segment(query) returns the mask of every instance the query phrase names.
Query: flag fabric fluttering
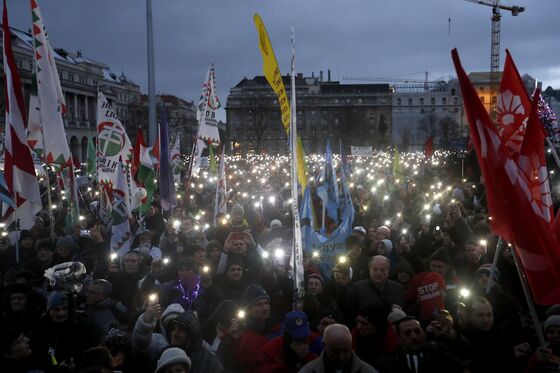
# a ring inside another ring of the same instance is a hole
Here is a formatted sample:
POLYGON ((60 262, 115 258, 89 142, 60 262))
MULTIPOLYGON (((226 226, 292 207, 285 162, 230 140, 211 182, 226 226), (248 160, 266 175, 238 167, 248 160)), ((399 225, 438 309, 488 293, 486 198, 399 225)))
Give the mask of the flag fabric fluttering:
POLYGON ((89 138, 87 142, 87 152, 86 159, 87 157, 86 163, 87 161, 86 171, 89 177, 96 177, 96 147, 94 143, 93 138, 89 138))
POLYGON ((66 135, 62 116, 66 109, 58 74, 57 68, 54 59, 54 52, 48 39, 45 26, 37 0, 31 0, 31 5, 33 25, 33 38, 35 69, 37 84, 37 89, 40 111, 40 123, 42 130, 44 156, 46 163, 60 165, 65 164, 72 165, 71 160, 71 155, 67 141, 61 141, 61 139, 66 139, 66 135))
POLYGON ((42 204, 38 182, 30 149, 27 142, 26 129, 25 103, 21 87, 21 82, 12 50, 6 3, 4 0, 3 15, 3 57, 5 92, 5 111, 4 168, 5 185, 9 191, 10 199, 14 201, 16 208, 8 203, 4 204, 3 221, 9 224, 17 219, 19 223, 18 229, 29 229, 35 224, 34 217, 42 208, 42 204))
POLYGON ((144 146, 140 144, 139 166, 138 167, 137 178, 138 182, 141 187, 145 188, 146 192, 146 196, 141 199, 140 213, 145 214, 149 209, 152 198, 156 188, 155 183, 156 175, 149 152, 149 148, 144 146))
POLYGON ((544 214, 535 214, 535 203, 540 206, 534 195, 540 192, 540 186, 533 185, 527 180, 524 163, 534 163, 531 167, 533 176, 539 175, 541 184, 544 165, 540 163, 538 152, 534 147, 538 146, 542 147, 542 143, 538 144, 538 132, 533 130, 534 121, 529 120, 529 137, 523 140, 520 150, 520 166, 510 155, 510 149, 503 141, 461 65, 457 51, 453 49, 452 56, 460 84, 473 145, 477 155, 486 187, 487 199, 492 230, 513 245, 519 257, 535 302, 542 305, 556 304, 560 302, 560 246, 544 214), (527 157, 527 162, 522 158, 527 157))
POLYGON ((513 60, 508 50, 506 48, 506 57, 501 81, 497 98, 497 104, 496 123, 500 137, 507 150, 515 159, 519 156, 531 107, 529 96, 513 60))
POLYGON ((333 221, 336 226, 339 222, 338 210, 340 206, 339 191, 336 173, 336 169, 334 165, 331 147, 329 142, 327 140, 326 149, 325 167, 322 172, 318 183, 317 184, 317 194, 325 207, 327 216, 333 221))
MULTIPOLYGON (((253 18, 259 37, 259 46, 263 61, 263 69, 264 75, 267 81, 276 94, 280 108, 282 122, 286 132, 289 136, 290 125, 291 121, 290 119, 291 113, 290 107, 281 73, 270 41, 264 23, 259 15, 255 14, 253 18)), ((298 150, 297 155, 298 181, 303 191, 307 185, 307 169, 305 159, 305 154, 299 135, 296 142, 298 150)), ((295 85, 295 77, 291 82, 295 85)))
POLYGON ((149 148, 149 153, 152 159, 152 163, 156 172, 156 174, 159 169, 160 157, 160 127, 159 122, 157 126, 157 131, 156 138, 153 145, 149 148))
POLYGON ((227 212, 227 200, 228 196, 227 189, 227 183, 225 167, 225 146, 222 146, 222 150, 220 162, 219 173, 216 188, 216 193, 214 207, 214 224, 215 228, 218 224, 217 219, 217 214, 227 212))
POLYGON ((177 187, 181 185, 181 171, 182 169, 181 164, 180 141, 180 137, 181 136, 177 135, 173 147, 171 151, 171 161, 172 171, 174 183, 177 187))
POLYGON ((209 67, 203 86, 201 96, 197 110, 199 126, 198 130, 197 137, 207 142, 219 144, 220 140, 217 117, 217 110, 222 106, 216 93, 215 82, 215 69, 213 64, 209 67))
MULTIPOLYGON (((298 157, 299 147, 297 131, 296 99, 295 78, 296 71, 295 68, 295 53, 294 28, 292 27, 291 41, 292 47, 291 70, 291 96, 290 135, 291 165, 291 190, 293 226, 293 238, 291 256, 291 263, 293 267, 294 289, 297 293, 303 294, 304 288, 303 247, 302 240, 302 234, 300 224, 300 219, 298 207, 298 172, 300 172, 298 165, 298 157)), ((301 186, 306 188, 306 185, 301 186)))
POLYGON ((118 177, 117 166, 121 160, 125 163, 125 166, 130 164, 132 160, 132 144, 122 124, 118 118, 111 105, 101 91, 98 91, 97 116, 97 177, 100 184, 107 184, 111 186, 115 185, 118 177))
POLYGON ((170 212, 173 208, 177 206, 175 188, 171 165, 168 132, 168 125, 166 117, 166 110, 164 106, 162 109, 162 120, 160 126, 160 169, 158 185, 159 189, 161 207, 164 212, 170 212))
POLYGON ((117 254, 120 259, 130 248, 132 237, 129 221, 131 214, 131 209, 129 203, 129 192, 126 174, 124 167, 123 162, 118 162, 116 169, 116 181, 111 190, 112 201, 111 220, 111 236, 110 251, 117 254))
POLYGON ((426 141, 423 148, 424 156, 427 158, 431 158, 433 154, 433 136, 430 136, 426 141))
POLYGON ((138 128, 136 136, 136 142, 133 148, 132 156, 131 169, 131 173, 135 181, 139 181, 137 179, 138 170, 140 163, 140 155, 141 149, 142 147, 146 147, 146 145, 143 138, 142 129, 138 128))

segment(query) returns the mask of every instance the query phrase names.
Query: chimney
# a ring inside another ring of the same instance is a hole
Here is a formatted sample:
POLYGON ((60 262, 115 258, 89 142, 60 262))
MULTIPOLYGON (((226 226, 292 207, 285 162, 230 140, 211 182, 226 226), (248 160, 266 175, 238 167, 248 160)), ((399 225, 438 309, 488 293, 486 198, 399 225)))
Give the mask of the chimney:
POLYGON ((328 82, 331 82, 331 71, 332 70, 328 69, 328 82))
POLYGON ((320 72, 320 76, 319 81, 322 82, 323 82, 323 72, 322 69, 320 72))
POLYGON ((314 78, 314 72, 312 72, 312 76, 310 77, 314 78))

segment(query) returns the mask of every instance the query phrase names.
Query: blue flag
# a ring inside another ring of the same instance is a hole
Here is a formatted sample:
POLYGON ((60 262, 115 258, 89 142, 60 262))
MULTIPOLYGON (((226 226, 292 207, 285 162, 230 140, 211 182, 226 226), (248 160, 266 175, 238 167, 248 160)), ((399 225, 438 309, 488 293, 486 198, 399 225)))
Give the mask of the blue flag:
POLYGON ((338 224, 338 209, 340 204, 338 184, 336 176, 336 171, 333 164, 330 144, 327 140, 326 151, 326 161, 324 170, 322 172, 320 180, 317 189, 317 194, 326 208, 327 216, 337 224, 338 224))
POLYGON ((163 211, 166 212, 171 210, 177 206, 175 187, 170 156, 168 130, 168 126, 165 107, 163 107, 162 114, 162 120, 160 128, 160 166, 159 183, 160 201, 163 211))

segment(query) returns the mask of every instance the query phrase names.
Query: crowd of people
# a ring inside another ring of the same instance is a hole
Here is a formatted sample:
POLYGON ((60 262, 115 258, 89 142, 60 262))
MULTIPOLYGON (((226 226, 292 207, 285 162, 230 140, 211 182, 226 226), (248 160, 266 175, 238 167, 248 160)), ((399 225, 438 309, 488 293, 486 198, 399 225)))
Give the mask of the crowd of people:
MULTIPOLYGON (((131 217, 133 240, 130 250, 120 257, 110 254, 111 226, 99 221, 93 191, 83 193, 83 220, 70 231, 64 231, 65 212, 59 208, 53 218, 53 234, 48 210, 41 213, 31 229, 0 236, 1 303, 0 332, 1 372, 147 372, 168 373, 237 372, 241 373, 320 372, 442 373, 493 372, 560 372, 560 305, 536 308, 541 325, 533 323, 515 264, 513 248, 503 243, 496 266, 492 264, 498 241, 490 229, 483 182, 474 174, 463 180, 451 158, 430 163, 402 154, 404 173, 402 179, 392 174, 389 163, 367 158, 349 160, 348 184, 355 210, 353 229, 328 273, 321 271, 322 253, 306 248, 303 259, 305 288, 295 291, 291 255, 293 233, 287 159, 260 162, 231 158, 228 165, 229 210, 214 217, 215 177, 202 177, 189 183, 172 211, 163 213, 157 194, 146 215, 131 217), (543 331, 547 345, 539 345, 537 328, 543 331)), ((309 184, 318 225, 322 209, 313 180, 309 184)), ((326 217, 323 232, 327 238, 338 224, 326 217)), ((317 174, 318 160, 309 173, 317 174)))

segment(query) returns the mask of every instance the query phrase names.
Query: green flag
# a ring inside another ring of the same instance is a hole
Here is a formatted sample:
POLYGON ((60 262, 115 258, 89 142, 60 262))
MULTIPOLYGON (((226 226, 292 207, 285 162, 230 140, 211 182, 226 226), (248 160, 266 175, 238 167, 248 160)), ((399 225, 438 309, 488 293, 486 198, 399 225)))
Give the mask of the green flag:
POLYGON ((149 148, 144 146, 140 145, 140 155, 137 178, 139 182, 143 184, 143 186, 146 190, 146 195, 141 201, 140 212, 144 214, 149 210, 150 205, 155 189, 155 180, 156 176, 152 162, 149 153, 149 148))
POLYGON ((213 149, 213 144, 211 143, 209 143, 209 165, 211 174, 215 175, 217 172, 217 164, 213 149))
POLYGON ((93 142, 93 140, 91 137, 88 141, 87 146, 87 172, 88 176, 95 176, 96 174, 96 148, 93 142))

